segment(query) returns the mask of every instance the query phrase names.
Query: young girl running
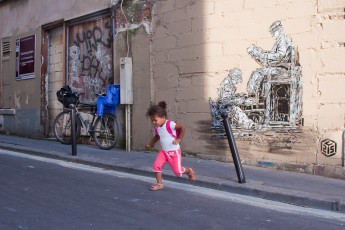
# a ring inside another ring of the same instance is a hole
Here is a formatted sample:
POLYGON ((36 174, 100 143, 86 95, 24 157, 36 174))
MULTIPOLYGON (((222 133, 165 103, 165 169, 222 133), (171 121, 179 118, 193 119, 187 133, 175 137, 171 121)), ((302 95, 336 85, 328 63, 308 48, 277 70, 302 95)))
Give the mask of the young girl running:
POLYGON ((156 105, 152 105, 147 111, 146 116, 150 118, 155 128, 156 135, 151 139, 150 143, 145 146, 147 150, 153 147, 155 143, 160 139, 161 149, 156 158, 153 165, 153 170, 155 173, 157 183, 151 186, 150 190, 154 191, 158 190, 163 189, 162 172, 163 165, 168 162, 172 170, 177 177, 182 177, 182 174, 186 174, 191 182, 194 182, 196 178, 194 170, 192 168, 188 168, 182 167, 181 163, 182 159, 181 151, 179 143, 180 143, 184 135, 185 131, 185 126, 180 123, 176 123, 173 121, 167 120, 167 114, 166 109, 167 105, 165 101, 161 101, 156 105))

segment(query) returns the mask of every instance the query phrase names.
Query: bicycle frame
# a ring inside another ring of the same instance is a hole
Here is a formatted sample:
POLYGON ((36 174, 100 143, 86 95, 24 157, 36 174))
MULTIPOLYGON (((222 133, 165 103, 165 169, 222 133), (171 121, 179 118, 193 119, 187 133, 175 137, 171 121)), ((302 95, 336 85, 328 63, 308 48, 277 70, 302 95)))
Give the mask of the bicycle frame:
POLYGON ((76 115, 80 121, 80 122, 82 126, 86 131, 88 133, 89 133, 91 137, 93 132, 93 128, 97 115, 95 113, 94 105, 84 104, 80 104, 82 105, 90 107, 91 109, 90 108, 91 113, 84 112, 87 114, 91 114, 92 115, 92 119, 91 122, 88 122, 88 120, 84 119, 81 113, 77 107, 75 107, 76 113, 76 115))
MULTIPOLYGON (((115 115, 110 113, 106 113, 102 116, 98 116, 95 109, 95 105, 81 103, 79 106, 74 108, 73 113, 77 122, 76 121, 77 131, 77 136, 79 137, 83 135, 86 136, 90 136, 90 140, 93 140, 99 148, 106 150, 113 148, 116 144, 118 139, 119 127, 117 120, 115 115), (87 118, 83 115, 89 116, 87 118)), ((70 119, 71 113, 70 111, 63 111, 58 114, 54 121, 54 133, 58 141, 64 144, 71 144, 71 117, 70 119)))

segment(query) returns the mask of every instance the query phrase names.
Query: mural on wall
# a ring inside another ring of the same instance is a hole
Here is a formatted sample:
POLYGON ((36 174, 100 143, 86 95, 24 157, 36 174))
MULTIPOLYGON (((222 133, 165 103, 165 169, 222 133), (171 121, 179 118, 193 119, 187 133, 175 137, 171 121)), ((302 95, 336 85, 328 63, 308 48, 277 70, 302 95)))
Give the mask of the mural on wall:
POLYGON ((69 84, 74 91, 78 91, 80 94, 80 100, 83 102, 95 103, 97 97, 96 94, 100 94, 105 92, 108 84, 113 81, 113 62, 112 25, 110 15, 91 21, 69 26, 68 55, 68 78, 69 84))
POLYGON ((252 44, 248 47, 247 52, 261 67, 253 71, 247 83, 247 92, 240 93, 236 92, 236 85, 242 83, 242 74, 241 70, 234 68, 230 70, 228 75, 222 82, 218 90, 218 97, 214 100, 210 99, 210 107, 212 118, 212 127, 215 131, 224 129, 222 122, 221 113, 226 112, 234 129, 250 132, 255 131, 286 129, 290 130, 297 129, 302 123, 301 113, 302 107, 302 92, 301 67, 298 61, 298 52, 292 41, 284 32, 283 27, 280 21, 276 21, 270 27, 270 32, 276 41, 271 50, 265 50, 252 44))

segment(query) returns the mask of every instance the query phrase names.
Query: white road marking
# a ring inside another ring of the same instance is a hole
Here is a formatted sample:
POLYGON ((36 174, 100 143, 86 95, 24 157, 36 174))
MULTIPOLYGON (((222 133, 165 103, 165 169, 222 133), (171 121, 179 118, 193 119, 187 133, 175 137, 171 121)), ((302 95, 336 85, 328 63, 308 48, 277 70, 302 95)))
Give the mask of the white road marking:
MULTIPOLYGON (((208 198, 236 202, 277 211, 298 215, 307 215, 315 217, 336 220, 345 222, 345 214, 329 211, 310 208, 297 206, 279 202, 248 196, 212 189, 174 182, 165 180, 165 186, 184 191, 200 195, 208 198)), ((0 150, 0 154, 24 158, 59 165, 68 168, 80 170, 95 173, 118 177, 119 178, 127 178, 151 183, 155 183, 155 179, 152 177, 143 176, 115 171, 96 167, 87 165, 60 160, 25 154, 7 150, 0 150)))

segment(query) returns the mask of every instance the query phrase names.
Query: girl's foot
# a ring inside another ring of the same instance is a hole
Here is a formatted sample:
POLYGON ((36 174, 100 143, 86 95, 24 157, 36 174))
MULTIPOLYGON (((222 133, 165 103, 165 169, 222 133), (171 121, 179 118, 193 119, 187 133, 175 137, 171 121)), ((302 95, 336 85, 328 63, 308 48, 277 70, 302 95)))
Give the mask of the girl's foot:
POLYGON ((187 173, 189 180, 191 183, 195 182, 196 178, 195 173, 193 169, 194 168, 189 168, 189 172, 187 173))
POLYGON ((149 188, 151 191, 155 191, 160 190, 164 188, 163 184, 158 183, 153 185, 149 188))

